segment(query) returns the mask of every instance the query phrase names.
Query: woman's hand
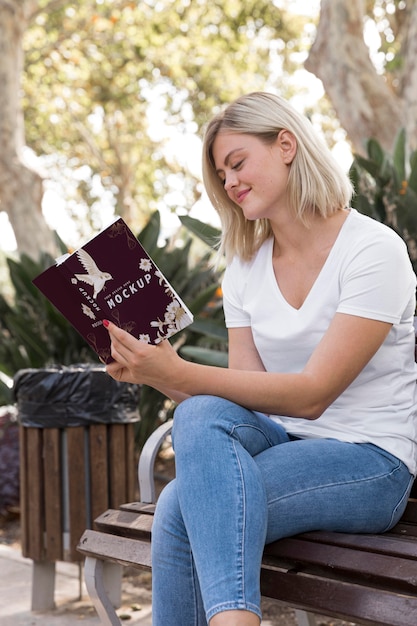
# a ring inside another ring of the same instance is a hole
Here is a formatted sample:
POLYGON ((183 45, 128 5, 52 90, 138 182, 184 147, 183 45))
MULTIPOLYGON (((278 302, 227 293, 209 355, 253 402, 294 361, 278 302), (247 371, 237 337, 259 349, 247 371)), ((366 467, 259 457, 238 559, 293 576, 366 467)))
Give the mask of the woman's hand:
POLYGON ((132 335, 106 320, 104 324, 108 331, 111 339, 111 354, 114 361, 106 366, 107 373, 117 381, 148 385, 159 389, 175 385, 175 378, 181 367, 183 361, 177 354, 168 341, 163 341, 155 346, 135 339, 132 335))

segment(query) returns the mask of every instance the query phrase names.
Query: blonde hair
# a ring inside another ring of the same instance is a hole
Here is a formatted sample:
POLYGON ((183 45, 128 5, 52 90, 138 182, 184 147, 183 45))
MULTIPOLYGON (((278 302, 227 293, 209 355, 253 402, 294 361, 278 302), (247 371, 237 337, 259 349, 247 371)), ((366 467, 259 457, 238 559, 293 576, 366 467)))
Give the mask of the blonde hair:
POLYGON ((268 219, 246 220, 240 207, 227 196, 223 182, 217 174, 213 156, 213 144, 219 132, 224 131, 255 136, 266 144, 273 143, 282 129, 292 132, 297 142, 297 151, 290 167, 287 188, 290 208, 298 218, 308 224, 308 215, 315 211, 325 218, 342 208, 348 207, 352 194, 352 186, 348 176, 337 163, 323 140, 317 135, 308 119, 296 111, 289 103, 279 96, 262 92, 254 92, 237 99, 211 120, 206 129, 203 145, 203 181, 210 200, 220 217, 222 226, 222 233, 219 249, 220 254, 225 254, 228 261, 236 254, 244 260, 250 259, 272 232, 268 219))

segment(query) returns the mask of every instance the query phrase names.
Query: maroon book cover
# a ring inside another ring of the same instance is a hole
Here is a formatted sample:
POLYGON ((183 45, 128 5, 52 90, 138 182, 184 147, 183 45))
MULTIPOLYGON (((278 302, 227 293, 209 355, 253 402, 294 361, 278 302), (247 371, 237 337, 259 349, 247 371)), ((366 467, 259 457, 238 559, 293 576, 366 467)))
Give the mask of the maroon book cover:
POLYGON ((75 252, 62 258, 32 281, 36 286, 67 319, 106 363, 111 361, 109 335, 102 322, 106 318, 127 331, 141 341, 154 344, 170 337, 192 323, 193 316, 123 220, 119 218, 75 252))

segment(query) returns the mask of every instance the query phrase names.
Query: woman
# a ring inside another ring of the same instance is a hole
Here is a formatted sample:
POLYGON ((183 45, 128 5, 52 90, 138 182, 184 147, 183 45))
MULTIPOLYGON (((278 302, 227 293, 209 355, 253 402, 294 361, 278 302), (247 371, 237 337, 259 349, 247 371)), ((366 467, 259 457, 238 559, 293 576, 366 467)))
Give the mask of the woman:
POLYGON ((157 504, 153 533, 153 616, 155 626, 256 626, 261 620, 259 574, 264 544, 300 532, 319 530, 384 533, 398 521, 404 509, 416 469, 416 377, 413 323, 416 281, 404 243, 391 229, 349 208, 351 184, 307 121, 278 96, 257 92, 239 98, 208 124, 203 147, 203 171, 206 190, 222 221, 221 253, 226 254, 227 266, 223 283, 225 318, 229 333, 229 366, 227 370, 183 361, 166 341, 158 346, 145 345, 107 321, 115 361, 106 370, 118 380, 147 384, 161 390, 180 404, 175 413, 173 438, 176 460, 176 479, 165 488, 157 504))

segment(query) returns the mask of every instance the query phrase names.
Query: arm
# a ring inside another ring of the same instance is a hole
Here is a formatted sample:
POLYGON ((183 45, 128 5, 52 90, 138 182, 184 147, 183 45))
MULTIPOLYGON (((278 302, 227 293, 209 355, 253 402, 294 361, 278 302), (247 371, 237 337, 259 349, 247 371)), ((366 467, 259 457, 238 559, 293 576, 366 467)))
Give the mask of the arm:
POLYGON ((229 368, 238 370, 257 371, 261 371, 265 372, 265 369, 254 342, 251 327, 243 327, 241 328, 231 328, 228 333, 229 345, 229 368))
MULTIPOLYGON (((254 344, 251 328, 249 327, 234 329, 229 332, 229 367, 233 369, 240 369, 258 371, 265 371, 261 360, 254 344)), ((190 396, 190 394, 185 394, 161 385, 155 388, 178 404, 190 396)), ((108 369, 108 373, 118 380, 122 380, 118 376, 123 376, 122 369, 119 364, 114 363, 106 369, 108 369)))
POLYGON ((202 394, 221 396, 251 409, 265 413, 317 419, 323 412, 351 383, 374 355, 389 333, 392 324, 339 313, 334 318, 328 330, 301 373, 277 373, 260 371, 260 360, 254 352, 254 346, 239 348, 239 342, 246 336, 244 328, 231 331, 231 367, 227 369, 202 365, 185 361, 178 356, 167 341, 155 346, 141 343, 111 323, 109 329, 112 341, 112 354, 117 363, 107 366, 107 372, 118 380, 147 384, 158 389, 174 390, 181 397, 202 394), (251 365, 251 370, 239 369, 243 363, 251 365))
POLYGON ((189 397, 190 397, 190 394, 182 393, 173 389, 170 389, 166 387, 162 386, 158 387, 154 386, 155 389, 169 398, 174 402, 178 404, 189 397))

